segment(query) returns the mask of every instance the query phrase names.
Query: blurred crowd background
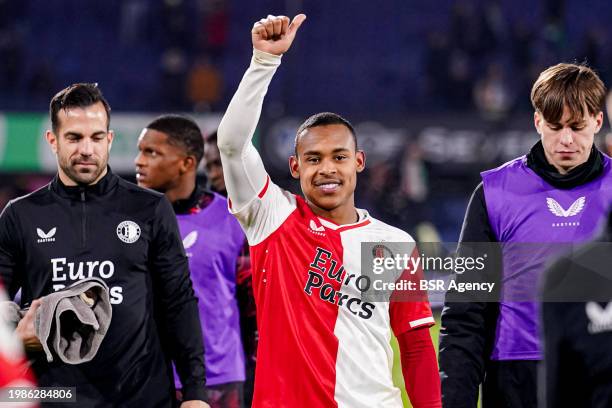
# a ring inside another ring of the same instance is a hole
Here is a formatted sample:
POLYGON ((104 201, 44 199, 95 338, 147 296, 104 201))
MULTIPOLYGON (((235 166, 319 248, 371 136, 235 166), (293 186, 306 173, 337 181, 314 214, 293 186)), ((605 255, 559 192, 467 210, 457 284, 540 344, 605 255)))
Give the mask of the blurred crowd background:
MULTIPOLYGON (((256 139, 269 171, 278 183, 297 192, 300 187, 288 177, 286 157, 292 152, 295 129, 307 116, 320 111, 335 111, 355 123, 359 140, 368 157, 368 168, 358 182, 357 203, 378 217, 417 235, 421 241, 441 240, 456 241, 468 198, 479 180, 479 172, 527 152, 538 136, 533 129, 529 91, 540 70, 559 62, 585 62, 596 69, 608 85, 612 82, 611 2, 604 0, 440 0, 426 1, 386 0, 377 1, 263 0, 108 0, 101 2, 70 0, 0 0, 0 208, 10 199, 45 184, 54 172, 54 161, 44 143, 49 98, 72 82, 98 82, 114 111, 111 126, 118 132, 110 165, 126 178, 132 178, 137 135, 149 119, 162 112, 182 112, 194 115, 207 133, 214 130, 250 60, 250 26, 268 12, 291 15, 302 11, 309 17, 271 86, 256 139)), ((605 151, 604 130, 598 141, 605 151)))

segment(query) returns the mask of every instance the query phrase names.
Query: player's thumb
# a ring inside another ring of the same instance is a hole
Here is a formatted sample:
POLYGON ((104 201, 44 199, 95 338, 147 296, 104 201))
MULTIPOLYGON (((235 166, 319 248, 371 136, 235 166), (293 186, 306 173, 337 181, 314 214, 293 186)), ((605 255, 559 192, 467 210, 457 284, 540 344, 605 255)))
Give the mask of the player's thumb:
POLYGON ((297 14, 293 19, 288 28, 289 34, 294 37, 296 33, 299 28, 306 19, 306 15, 304 14, 297 14))
POLYGON ((29 319, 34 320, 36 316, 36 314, 38 310, 42 304, 42 300, 38 299, 34 300, 33 300, 26 314, 26 315, 29 319))

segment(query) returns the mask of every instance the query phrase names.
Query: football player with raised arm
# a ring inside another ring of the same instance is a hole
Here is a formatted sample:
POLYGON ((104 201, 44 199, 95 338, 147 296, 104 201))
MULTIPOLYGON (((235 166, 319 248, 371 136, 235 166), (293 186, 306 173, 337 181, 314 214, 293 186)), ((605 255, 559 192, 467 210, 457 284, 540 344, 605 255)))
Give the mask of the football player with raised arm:
POLYGON ((238 219, 246 233, 251 249, 254 288, 260 337, 259 341, 253 407, 402 407, 400 391, 392 382, 393 352, 390 345, 392 333, 398 338, 406 388, 414 407, 440 407, 440 385, 435 354, 428 328, 435 323, 427 300, 413 301, 367 302, 362 297, 359 285, 367 280, 361 266, 361 242, 402 242, 414 248, 414 241, 407 233, 372 218, 366 211, 355 207, 354 198, 357 176, 365 167, 365 153, 358 148, 356 134, 351 124, 339 115, 327 112, 311 116, 297 129, 294 155, 288 159, 291 175, 300 181, 303 197, 285 191, 271 181, 251 140, 259 119, 265 94, 284 54, 288 51, 306 16, 299 14, 291 21, 285 16, 270 16, 255 23, 251 32, 254 55, 218 129, 218 142, 231 211, 238 219))

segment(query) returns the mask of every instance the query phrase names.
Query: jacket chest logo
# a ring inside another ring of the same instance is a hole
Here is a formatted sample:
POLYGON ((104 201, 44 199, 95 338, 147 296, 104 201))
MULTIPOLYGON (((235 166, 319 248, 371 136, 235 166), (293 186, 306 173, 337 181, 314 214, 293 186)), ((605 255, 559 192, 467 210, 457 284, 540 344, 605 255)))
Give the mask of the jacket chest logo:
POLYGON ((39 243, 51 242, 55 242, 55 238, 54 236, 57 230, 56 226, 47 232, 45 233, 41 228, 37 228, 36 230, 39 238, 37 241, 39 243))
POLYGON ((325 236, 325 228, 321 225, 318 226, 316 222, 312 219, 311 218, 309 226, 308 231, 314 234, 315 235, 321 236, 325 236))
POLYGON ((594 302, 588 302, 585 307, 587 316, 589 320, 588 330, 590 334, 595 334, 608 331, 612 331, 612 303, 608 303, 604 309, 598 303, 594 302))
POLYGON ((116 230, 117 236, 122 242, 131 244, 137 241, 141 235, 141 229, 138 224, 132 221, 126 220, 119 223, 116 230))

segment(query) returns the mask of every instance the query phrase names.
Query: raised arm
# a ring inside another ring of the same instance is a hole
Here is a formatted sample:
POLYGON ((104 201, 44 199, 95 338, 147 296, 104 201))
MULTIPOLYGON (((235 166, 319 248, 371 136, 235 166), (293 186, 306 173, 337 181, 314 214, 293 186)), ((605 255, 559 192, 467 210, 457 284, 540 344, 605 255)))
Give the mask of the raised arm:
POLYGON ((281 61, 281 57, 290 47, 300 26, 307 17, 299 13, 290 24, 288 16, 270 16, 255 23, 251 32, 252 43, 254 48, 251 63, 230 103, 218 129, 218 143, 228 195, 235 210, 239 210, 261 191, 268 178, 260 156, 251 141, 259 119, 264 98, 271 80, 281 61))

